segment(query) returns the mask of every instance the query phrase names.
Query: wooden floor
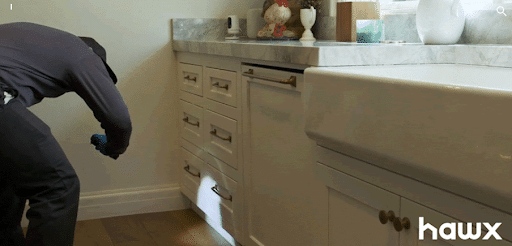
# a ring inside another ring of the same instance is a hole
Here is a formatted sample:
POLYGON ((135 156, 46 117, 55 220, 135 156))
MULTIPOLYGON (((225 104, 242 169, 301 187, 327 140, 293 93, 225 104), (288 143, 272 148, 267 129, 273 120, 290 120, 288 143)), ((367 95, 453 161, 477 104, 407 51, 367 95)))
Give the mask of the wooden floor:
POLYGON ((125 216, 83 221, 78 221, 75 230, 75 235, 74 246, 181 246, 229 246, 230 244, 224 239, 200 217, 191 209, 175 211, 125 216))

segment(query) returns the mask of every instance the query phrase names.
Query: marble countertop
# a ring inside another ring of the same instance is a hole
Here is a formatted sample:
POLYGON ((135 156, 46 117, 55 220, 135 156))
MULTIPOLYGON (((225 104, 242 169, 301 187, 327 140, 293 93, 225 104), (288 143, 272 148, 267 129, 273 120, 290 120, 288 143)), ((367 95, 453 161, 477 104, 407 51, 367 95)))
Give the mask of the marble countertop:
POLYGON ((512 46, 508 45, 426 45, 419 43, 389 44, 370 44, 343 42, 337 42, 333 40, 320 40, 316 42, 284 41, 265 41, 244 39, 238 40, 187 40, 183 39, 173 40, 173 50, 178 51, 242 58, 315 66, 376 65, 409 64, 457 64, 480 65, 504 67, 512 67, 512 46))

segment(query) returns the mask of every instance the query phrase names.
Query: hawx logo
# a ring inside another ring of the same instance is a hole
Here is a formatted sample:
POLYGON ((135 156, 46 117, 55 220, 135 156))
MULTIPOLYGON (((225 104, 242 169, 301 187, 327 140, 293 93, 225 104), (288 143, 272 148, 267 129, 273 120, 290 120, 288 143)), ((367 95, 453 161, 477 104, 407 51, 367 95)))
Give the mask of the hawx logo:
MULTIPOLYGON (((502 223, 496 223, 492 226, 488 223, 484 222, 484 223, 477 222, 476 225, 475 234, 473 234, 473 228, 472 223, 466 223, 466 234, 464 231, 463 223, 445 223, 440 226, 439 230, 439 234, 443 239, 448 240, 457 240, 457 234, 460 239, 465 240, 471 239, 472 240, 478 240, 482 233, 482 224, 486 227, 488 231, 484 237, 480 240, 488 240, 492 236, 498 240, 503 240, 497 232, 497 230, 502 223), (445 229, 450 229, 450 233, 448 234, 445 233, 445 229)), ((429 229, 432 233, 432 240, 437 240, 438 229, 428 223, 424 224, 424 217, 419 217, 419 240, 424 240, 424 232, 429 229)))

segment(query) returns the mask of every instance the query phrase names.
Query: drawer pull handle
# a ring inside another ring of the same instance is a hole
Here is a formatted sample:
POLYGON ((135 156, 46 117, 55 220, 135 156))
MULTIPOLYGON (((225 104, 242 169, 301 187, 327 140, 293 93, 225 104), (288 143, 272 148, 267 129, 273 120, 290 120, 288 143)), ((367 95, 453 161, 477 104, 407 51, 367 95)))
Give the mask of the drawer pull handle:
POLYGON ((379 219, 382 224, 386 224, 388 221, 393 222, 395 218, 395 216, 394 212, 390 210, 387 214, 384 210, 381 210, 379 213, 379 219))
POLYGON ((222 137, 218 135, 216 129, 214 129, 209 133, 223 140, 227 141, 232 142, 232 140, 231 136, 230 136, 226 138, 222 137))
POLYGON ((223 86, 220 86, 218 82, 217 82, 213 84, 212 85, 216 87, 221 88, 228 90, 228 85, 227 84, 223 86))
POLYGON ((188 75, 184 77, 185 79, 194 81, 195 83, 196 81, 196 77, 191 77, 188 75))
POLYGON ((189 122, 189 121, 188 117, 186 117, 182 120, 185 122, 191 125, 199 127, 199 121, 195 123, 193 123, 189 122))
POLYGON ((188 166, 184 167, 185 172, 186 171, 193 176, 200 177, 200 172, 197 173, 199 174, 195 174, 191 172, 190 171, 190 165, 186 165, 188 166))
POLYGON ((404 217, 401 221, 399 217, 397 217, 394 221, 394 227, 396 231, 400 232, 403 228, 408 229, 410 228, 410 220, 406 217, 404 217))
POLYGON ((296 87, 296 76, 290 76, 290 78, 288 79, 278 79, 264 76, 258 75, 254 75, 254 71, 253 69, 249 69, 248 71, 243 73, 244 75, 250 78, 253 78, 266 80, 283 84, 288 84, 294 86, 292 87, 296 87))
POLYGON ((230 194, 229 198, 227 198, 219 193, 218 190, 217 185, 215 185, 215 186, 211 188, 213 192, 215 192, 217 195, 226 200, 232 201, 232 197, 230 194))

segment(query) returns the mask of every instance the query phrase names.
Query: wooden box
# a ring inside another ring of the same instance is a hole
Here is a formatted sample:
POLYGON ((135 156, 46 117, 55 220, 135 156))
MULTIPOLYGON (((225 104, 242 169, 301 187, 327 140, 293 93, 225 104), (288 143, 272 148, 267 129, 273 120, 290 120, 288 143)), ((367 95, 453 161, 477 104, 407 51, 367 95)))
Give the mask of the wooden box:
POLYGON ((356 42, 357 38, 356 20, 373 19, 380 19, 380 6, 378 2, 337 2, 336 25, 336 40, 340 42, 356 42))

